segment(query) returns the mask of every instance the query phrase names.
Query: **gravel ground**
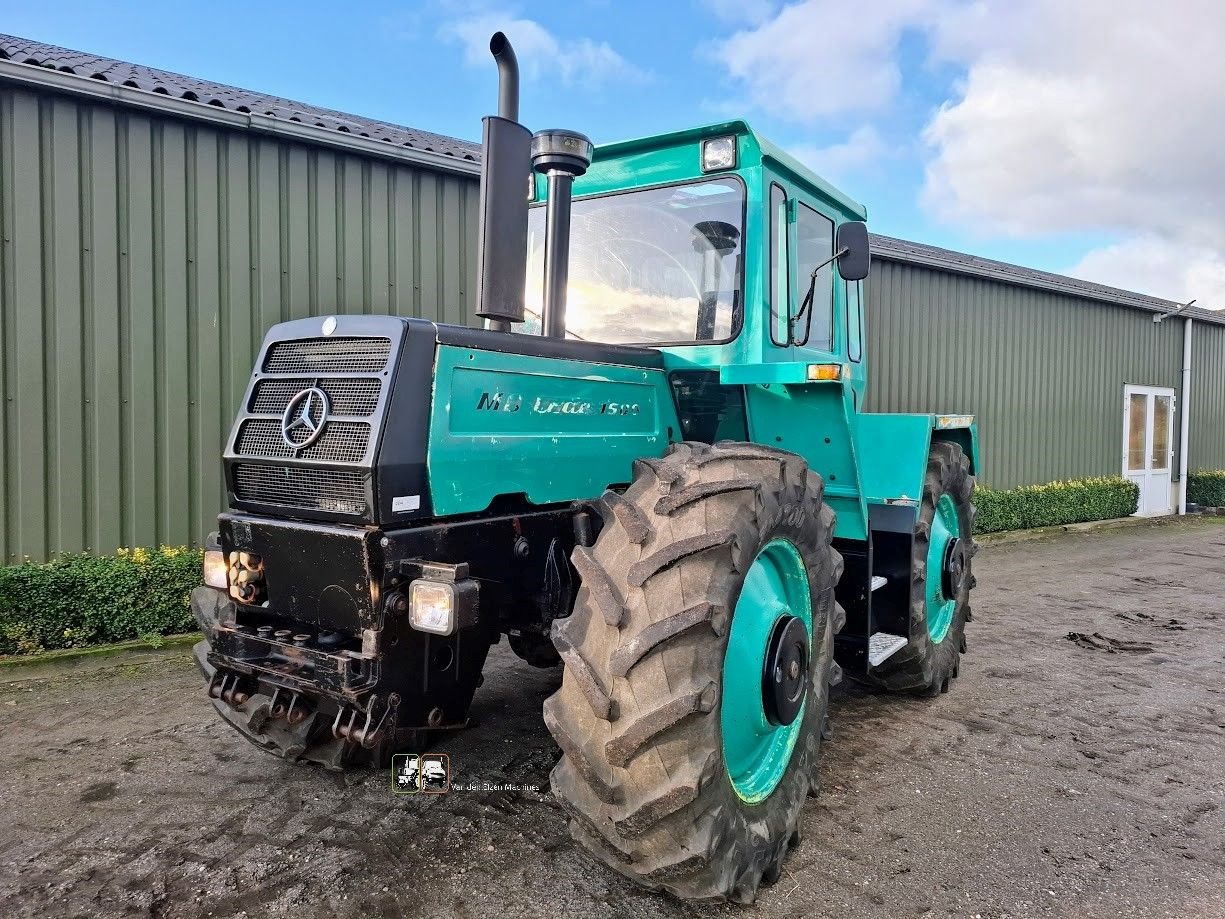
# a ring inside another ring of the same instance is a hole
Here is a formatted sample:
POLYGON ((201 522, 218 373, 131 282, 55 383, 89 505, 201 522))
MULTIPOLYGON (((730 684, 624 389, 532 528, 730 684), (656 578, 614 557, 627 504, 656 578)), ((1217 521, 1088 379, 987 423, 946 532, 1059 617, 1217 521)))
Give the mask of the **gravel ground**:
POLYGON ((522 665, 499 645, 473 710, 474 726, 436 745, 451 756, 456 782, 527 786, 527 790, 458 791, 428 798, 393 797, 387 774, 336 775, 287 765, 251 747, 214 715, 186 652, 144 662, 0 685, 0 916, 354 916, 609 917, 702 916, 1225 917, 1225 520, 1205 520, 989 547, 979 555, 970 648, 952 692, 931 701, 877 696, 844 685, 834 699, 835 740, 823 748, 823 793, 804 810, 804 839, 778 882, 751 907, 692 906, 639 890, 602 869, 569 840, 562 815, 547 795, 547 773, 557 753, 538 715, 558 676, 522 665))

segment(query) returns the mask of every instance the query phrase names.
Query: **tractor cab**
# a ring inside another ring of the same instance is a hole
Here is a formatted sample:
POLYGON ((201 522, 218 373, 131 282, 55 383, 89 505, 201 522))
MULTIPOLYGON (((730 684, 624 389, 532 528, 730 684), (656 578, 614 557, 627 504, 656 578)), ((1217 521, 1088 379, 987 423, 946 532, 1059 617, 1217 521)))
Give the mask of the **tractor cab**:
MULTIPOLYGON (((679 407, 682 438, 705 441, 753 439, 810 456, 827 477, 826 494, 839 516, 839 536, 865 540, 869 524, 854 448, 854 419, 863 402, 866 384, 863 301, 869 258, 864 208, 738 120, 662 135, 595 147, 588 168, 574 179, 569 193, 567 283, 552 309, 564 313, 565 340, 643 346, 660 350, 679 407), (796 409, 819 412, 823 425, 797 427, 788 416, 796 409)), ((522 334, 542 334, 546 309, 549 181, 537 172, 531 184, 527 243, 528 263, 522 334)))

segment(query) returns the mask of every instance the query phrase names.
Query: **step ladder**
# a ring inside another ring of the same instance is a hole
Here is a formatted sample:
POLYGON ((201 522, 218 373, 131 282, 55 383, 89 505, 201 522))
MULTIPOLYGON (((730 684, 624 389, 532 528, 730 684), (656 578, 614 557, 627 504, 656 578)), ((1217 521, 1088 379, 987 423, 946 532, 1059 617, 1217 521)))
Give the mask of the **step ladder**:
MULTIPOLYGON (((870 667, 876 667, 907 646, 908 641, 906 637, 884 632, 876 632, 870 636, 868 644, 868 659, 870 667)), ((874 592, 887 584, 887 578, 876 574, 871 580, 871 590, 874 592)))

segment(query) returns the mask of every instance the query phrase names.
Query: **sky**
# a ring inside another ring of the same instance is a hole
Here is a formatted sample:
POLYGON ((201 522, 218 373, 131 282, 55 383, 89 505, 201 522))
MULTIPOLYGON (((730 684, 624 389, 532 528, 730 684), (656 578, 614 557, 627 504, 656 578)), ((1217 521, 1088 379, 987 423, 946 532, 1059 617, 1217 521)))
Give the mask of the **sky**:
POLYGON ((515 45, 524 75, 521 120, 531 128, 564 127, 582 131, 599 143, 741 117, 865 205, 874 231, 1213 308, 1225 307, 1225 7, 1209 0, 975 0, 621 0, 572 0, 566 3, 452 2, 213 2, 206 5, 147 0, 107 3, 0 1, 0 31, 461 138, 479 140, 480 118, 496 108, 496 71, 486 48, 491 32, 504 29, 515 45))

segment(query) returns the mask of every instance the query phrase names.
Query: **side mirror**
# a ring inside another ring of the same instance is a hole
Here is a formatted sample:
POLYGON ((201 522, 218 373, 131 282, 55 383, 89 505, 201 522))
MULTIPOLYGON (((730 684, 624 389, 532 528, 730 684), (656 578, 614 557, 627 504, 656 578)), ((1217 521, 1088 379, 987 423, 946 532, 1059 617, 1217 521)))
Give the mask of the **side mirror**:
POLYGON ((838 227, 837 236, 836 251, 846 251, 838 260, 839 275, 846 281, 857 281, 865 279, 869 273, 870 263, 869 240, 866 224, 858 221, 844 223, 838 227))

